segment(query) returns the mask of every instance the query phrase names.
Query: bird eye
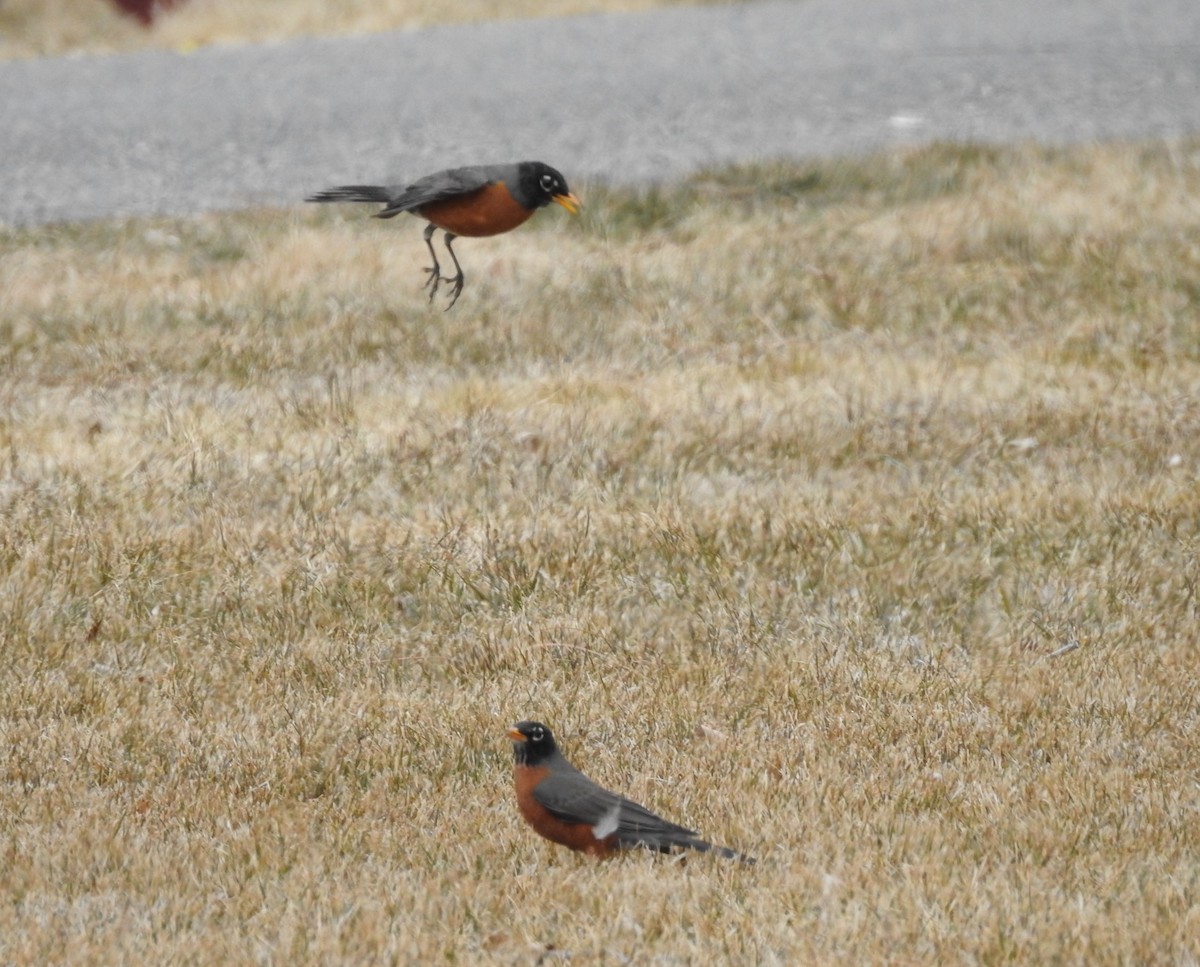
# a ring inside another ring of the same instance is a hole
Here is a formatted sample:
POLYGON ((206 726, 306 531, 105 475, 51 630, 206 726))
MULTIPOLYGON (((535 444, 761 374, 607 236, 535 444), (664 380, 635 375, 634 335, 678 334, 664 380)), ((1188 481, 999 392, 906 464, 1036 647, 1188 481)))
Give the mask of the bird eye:
POLYGON ((541 187, 546 190, 549 190, 556 185, 556 179, 551 175, 547 174, 543 174, 540 179, 541 187))

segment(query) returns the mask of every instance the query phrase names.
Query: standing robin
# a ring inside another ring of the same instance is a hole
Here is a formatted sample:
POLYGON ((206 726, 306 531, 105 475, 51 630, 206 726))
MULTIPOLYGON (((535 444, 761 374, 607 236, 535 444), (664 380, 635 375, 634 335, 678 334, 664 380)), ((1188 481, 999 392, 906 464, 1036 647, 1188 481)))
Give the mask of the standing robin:
POLYGON ((383 203, 385 207, 374 215, 379 218, 390 218, 406 210, 427 220, 424 238, 433 261, 425 286, 429 287, 431 302, 443 280, 453 285, 447 310, 454 305, 463 288, 465 276, 450 244, 459 236, 486 237, 511 231, 526 221, 540 208, 554 201, 576 215, 582 203, 570 192, 563 174, 541 162, 527 161, 514 164, 485 165, 456 168, 429 175, 407 186, 344 186, 320 192, 307 198, 311 202, 333 202, 356 201, 383 203), (456 269, 456 275, 450 278, 440 277, 440 267, 431 238, 438 228, 444 230, 444 242, 456 269))
POLYGON ((686 848, 703 852, 714 851, 723 857, 753 863, 753 859, 732 849, 706 842, 694 831, 666 820, 633 801, 605 789, 585 776, 562 756, 549 729, 539 722, 520 721, 506 733, 514 745, 515 762, 514 775, 518 806, 522 815, 538 834, 549 840, 598 858, 608 857, 617 851, 639 846, 664 853, 686 848))

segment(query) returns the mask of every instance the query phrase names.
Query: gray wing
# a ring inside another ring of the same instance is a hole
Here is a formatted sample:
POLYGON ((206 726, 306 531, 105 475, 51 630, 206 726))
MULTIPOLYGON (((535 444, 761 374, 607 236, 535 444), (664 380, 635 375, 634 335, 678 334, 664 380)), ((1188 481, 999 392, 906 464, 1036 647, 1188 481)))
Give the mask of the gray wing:
POLYGON ((406 186, 349 185, 330 189, 309 196, 306 200, 312 202, 379 202, 386 206, 374 216, 389 219, 400 213, 414 210, 433 202, 469 194, 497 181, 515 177, 516 167, 511 165, 493 166, 468 166, 435 173, 406 186))
POLYGON ((387 186, 387 208, 377 217, 386 217, 415 209, 432 202, 468 194, 483 188, 499 179, 495 166, 469 166, 440 172, 425 177, 407 186, 387 186))
POLYGON ((698 835, 694 831, 666 820, 637 803, 604 789, 578 771, 565 772, 556 771, 539 783, 534 792, 534 798, 552 814, 565 822, 599 827, 599 838, 616 833, 622 846, 642 843, 656 849, 671 845, 687 845, 698 835))

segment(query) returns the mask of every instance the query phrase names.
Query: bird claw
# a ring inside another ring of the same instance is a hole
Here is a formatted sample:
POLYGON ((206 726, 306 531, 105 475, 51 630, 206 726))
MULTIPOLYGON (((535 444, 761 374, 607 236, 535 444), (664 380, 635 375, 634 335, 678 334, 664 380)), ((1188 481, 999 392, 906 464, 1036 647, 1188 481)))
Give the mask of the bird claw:
POLYGON ((426 280, 422 285, 422 289, 429 289, 429 300, 432 301, 437 291, 441 281, 449 281, 443 279, 440 275, 440 266, 435 263, 433 267, 428 267, 423 270, 427 276, 426 280))
POLYGON ((441 279, 444 281, 453 285, 450 295, 449 301, 444 311, 449 311, 457 301, 463 289, 465 278, 461 273, 455 277, 441 279))
POLYGON ((440 276, 440 266, 435 263, 432 267, 428 267, 423 270, 428 277, 421 287, 429 290, 429 301, 432 302, 438 291, 441 283, 446 283, 452 286, 446 311, 453 307, 464 287, 465 276, 461 273, 452 277, 440 276))

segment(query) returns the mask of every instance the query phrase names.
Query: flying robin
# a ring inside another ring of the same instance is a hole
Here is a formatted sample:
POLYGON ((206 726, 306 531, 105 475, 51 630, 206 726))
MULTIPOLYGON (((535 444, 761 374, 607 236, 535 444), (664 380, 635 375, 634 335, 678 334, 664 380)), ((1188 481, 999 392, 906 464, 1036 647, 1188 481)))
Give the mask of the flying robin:
POLYGON ((603 788, 585 776, 562 756, 550 731, 543 723, 521 720, 506 733, 513 743, 515 758, 514 775, 518 806, 523 817, 540 836, 577 851, 600 858, 611 856, 616 851, 640 846, 663 853, 684 849, 715 852, 723 857, 753 863, 753 859, 729 848, 712 844, 700 838, 695 831, 665 820, 639 804, 603 788))
POLYGON ((576 215, 582 203, 570 191, 562 174, 542 162, 528 161, 514 164, 484 165, 455 168, 429 175, 407 186, 343 186, 320 192, 307 198, 308 202, 379 202, 385 205, 374 217, 390 218, 402 212, 410 212, 429 221, 423 236, 434 264, 427 271, 431 302, 443 280, 453 285, 447 310, 454 305, 463 288, 465 277, 451 244, 459 236, 486 237, 511 231, 526 221, 540 208, 554 201, 576 215), (456 269, 455 277, 442 277, 431 237, 438 228, 444 230, 444 242, 456 269))

